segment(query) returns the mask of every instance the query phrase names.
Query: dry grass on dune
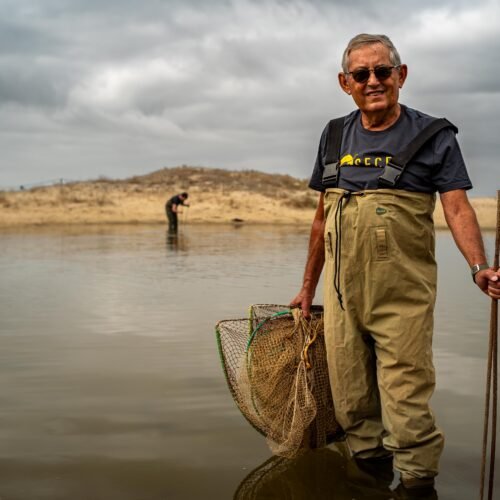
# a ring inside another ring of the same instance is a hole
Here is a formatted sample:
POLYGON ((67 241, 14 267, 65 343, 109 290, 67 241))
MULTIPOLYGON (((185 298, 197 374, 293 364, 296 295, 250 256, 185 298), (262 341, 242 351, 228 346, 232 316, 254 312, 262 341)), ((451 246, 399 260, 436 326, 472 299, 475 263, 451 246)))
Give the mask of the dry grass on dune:
POLYGON ((189 191, 191 206, 186 214, 189 222, 230 222, 234 217, 255 223, 310 223, 317 197, 307 189, 307 182, 287 175, 276 175, 253 171, 234 171, 184 166, 164 169, 142 176, 137 176, 122 180, 114 180, 103 178, 93 181, 34 188, 28 191, 14 192, 0 192, 0 225, 15 225, 61 223, 165 223, 164 205, 167 199, 180 191, 189 191))
MULTIPOLYGON (((114 180, 103 178, 93 181, 34 188, 28 191, 14 192, 0 192, 0 226, 10 226, 35 224, 110 223, 165 223, 164 203, 169 197, 182 191, 189 191, 191 206, 182 217, 189 223, 214 222, 228 222, 236 218, 252 223, 268 223, 279 224, 288 223, 311 224, 318 195, 307 188, 307 182, 287 175, 269 174, 256 171, 230 171, 221 169, 183 166, 174 168, 166 168, 144 175, 122 180, 114 180)), ((492 199, 471 199, 483 228, 493 228, 496 224, 496 201, 492 199)), ((439 203, 435 215, 436 227, 443 227, 445 223, 439 203)))

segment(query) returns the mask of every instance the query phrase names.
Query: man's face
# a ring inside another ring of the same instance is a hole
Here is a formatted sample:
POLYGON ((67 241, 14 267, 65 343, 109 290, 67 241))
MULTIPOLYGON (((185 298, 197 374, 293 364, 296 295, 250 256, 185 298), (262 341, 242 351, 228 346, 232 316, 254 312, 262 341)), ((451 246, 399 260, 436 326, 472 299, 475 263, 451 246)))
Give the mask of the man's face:
MULTIPOLYGON (((401 65, 399 69, 395 67, 387 79, 377 79, 374 72, 371 70, 368 80, 363 83, 356 82, 351 74, 347 75, 343 73, 339 73, 339 81, 341 86, 344 91, 352 96, 356 104, 362 112, 366 114, 375 113, 382 111, 386 111, 396 107, 399 97, 399 90, 402 86, 406 78, 407 73, 407 69, 405 65, 401 65)), ((374 69, 380 66, 392 66, 389 54, 389 49, 380 43, 366 45, 352 51, 349 56, 349 72, 356 71, 362 69, 374 69)))

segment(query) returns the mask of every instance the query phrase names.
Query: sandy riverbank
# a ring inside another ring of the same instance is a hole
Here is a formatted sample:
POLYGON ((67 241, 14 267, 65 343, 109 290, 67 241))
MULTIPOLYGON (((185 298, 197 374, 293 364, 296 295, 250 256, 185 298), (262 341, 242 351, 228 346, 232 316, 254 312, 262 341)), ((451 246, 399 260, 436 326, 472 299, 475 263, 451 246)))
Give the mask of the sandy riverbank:
MULTIPOLYGON (((101 180, 45 187, 13 192, 0 191, 0 227, 57 224, 162 223, 166 221, 164 210, 165 201, 172 195, 182 191, 189 191, 191 206, 180 216, 183 223, 229 223, 234 219, 240 219, 247 223, 258 224, 311 224, 318 195, 308 189, 306 181, 283 175, 275 175, 252 171, 235 172, 218 169, 180 167, 169 169, 163 169, 148 175, 122 180, 101 180)), ((492 198, 472 198, 471 202, 476 211, 482 229, 492 229, 496 227, 496 200, 492 198)), ((446 227, 441 207, 438 202, 435 214, 436 228, 446 227)))

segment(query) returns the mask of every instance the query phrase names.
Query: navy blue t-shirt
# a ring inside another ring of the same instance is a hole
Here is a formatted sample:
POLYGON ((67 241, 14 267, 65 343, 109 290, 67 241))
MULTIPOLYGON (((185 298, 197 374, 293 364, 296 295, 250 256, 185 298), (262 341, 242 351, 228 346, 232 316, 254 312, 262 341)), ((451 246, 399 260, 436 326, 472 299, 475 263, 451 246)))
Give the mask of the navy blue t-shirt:
MULTIPOLYGON (((361 121, 361 113, 358 109, 345 118, 341 148, 338 186, 331 184, 323 184, 322 179, 325 161, 328 124, 322 133, 316 162, 310 182, 309 187, 318 191, 324 191, 328 188, 337 187, 350 191, 359 191, 378 188, 378 180, 387 162, 395 155, 404 149, 433 118, 416 110, 401 105, 401 113, 397 121, 387 129, 380 131, 370 131, 363 128, 361 121)), ((472 187, 460 149, 453 130, 446 128, 437 133, 413 158, 407 165, 395 188, 417 192, 434 193, 462 189, 468 190, 472 187)))
POLYGON ((184 199, 183 201, 180 197, 180 195, 176 195, 169 199, 166 205, 168 206, 177 205, 184 205, 184 199))

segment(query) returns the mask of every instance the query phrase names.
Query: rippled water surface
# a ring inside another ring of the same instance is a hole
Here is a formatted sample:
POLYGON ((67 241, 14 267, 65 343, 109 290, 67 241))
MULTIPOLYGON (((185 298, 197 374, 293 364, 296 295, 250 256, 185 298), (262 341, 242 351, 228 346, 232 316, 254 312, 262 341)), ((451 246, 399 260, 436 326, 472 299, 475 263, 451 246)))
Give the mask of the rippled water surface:
MULTIPOLYGON (((177 239, 168 238, 162 226, 127 226, 9 230, 0 233, 0 499, 9 499, 180 500, 203 499, 231 499, 238 489, 239 500, 265 497, 240 494, 257 475, 248 475, 271 457, 264 441, 242 418, 229 395, 221 369, 213 329, 219 319, 244 317, 251 303, 286 303, 298 292, 306 256, 308 233, 307 229, 259 227, 184 226, 177 239)), ((448 439, 438 483, 439 499, 471 499, 477 497, 490 302, 473 287, 466 265, 447 233, 438 233, 437 246, 440 267, 434 350, 438 387, 432 405, 448 439)), ((309 498, 365 498, 348 478, 345 460, 335 447, 295 463, 269 462, 263 468, 274 472, 259 475, 261 483, 268 482, 265 498, 309 498)), ((493 249, 493 235, 486 235, 487 248, 493 249)))

